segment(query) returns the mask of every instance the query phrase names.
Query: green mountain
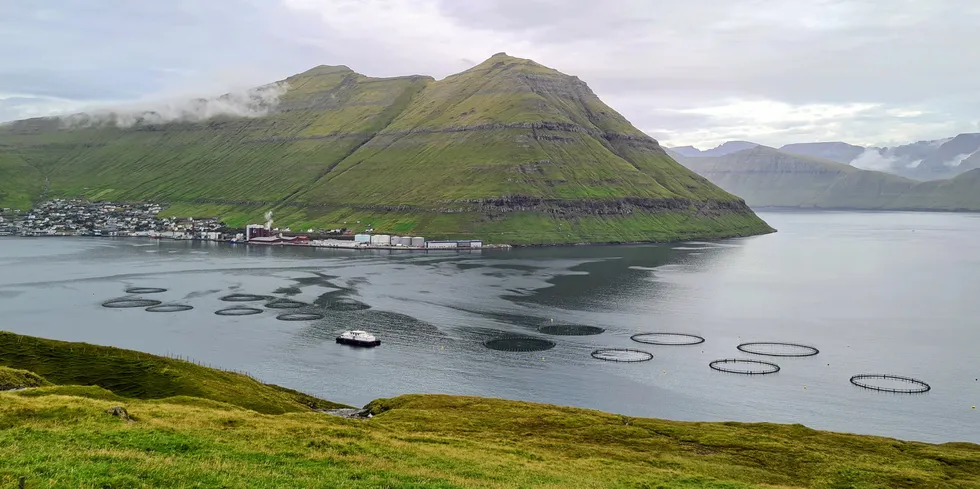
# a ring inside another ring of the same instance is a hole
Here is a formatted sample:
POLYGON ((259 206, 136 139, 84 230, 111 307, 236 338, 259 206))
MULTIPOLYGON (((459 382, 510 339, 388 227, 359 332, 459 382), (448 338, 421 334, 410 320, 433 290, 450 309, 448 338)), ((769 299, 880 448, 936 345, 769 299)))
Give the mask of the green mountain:
POLYGON ((0 392, 10 385, 22 390, 0 393, 0 487, 15 487, 22 476, 26 487, 147 488, 169 487, 480 488, 747 488, 980 488, 980 446, 967 443, 931 444, 813 430, 799 424, 682 422, 629 417, 589 410, 486 398, 437 395, 410 395, 373 401, 364 408, 372 417, 343 418, 321 412, 329 403, 292 402, 293 393, 241 375, 132 351, 0 333, 0 365, 9 364, 31 371, 0 367, 0 392))
POLYGON ((864 170, 827 160, 788 153, 768 147, 762 146, 720 157, 702 157, 692 158, 674 155, 681 163, 726 190, 743 197, 751 207, 788 207, 842 209, 923 210, 980 210, 980 169, 968 172, 950 180, 920 182, 887 173, 864 170))
POLYGON ((214 117, 198 122, 157 123, 152 114, 130 128, 96 121, 68 126, 59 119, 37 119, 17 122, 0 128, 0 178, 0 203, 24 207, 41 196, 75 196, 111 200, 151 200, 169 203, 168 214, 219 217, 234 225, 260 221, 266 210, 273 210, 279 225, 363 228, 370 224, 379 232, 422 235, 434 238, 469 237, 514 244, 650 241, 747 235, 772 231, 743 202, 673 161, 657 143, 599 100, 584 82, 536 63, 499 53, 474 68, 438 81, 428 77, 369 78, 344 67, 321 66, 283 81, 288 88, 268 114, 260 117, 214 117))

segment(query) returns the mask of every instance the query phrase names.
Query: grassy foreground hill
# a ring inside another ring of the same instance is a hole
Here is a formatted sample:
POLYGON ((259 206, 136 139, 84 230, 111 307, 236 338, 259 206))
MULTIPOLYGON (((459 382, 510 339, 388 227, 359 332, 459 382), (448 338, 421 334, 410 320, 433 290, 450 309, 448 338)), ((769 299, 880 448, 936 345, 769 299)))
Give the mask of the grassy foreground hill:
POLYGON ((772 231, 740 200, 676 163, 658 144, 597 98, 584 82, 536 63, 499 53, 474 68, 438 81, 428 77, 369 78, 342 66, 321 66, 286 79, 277 108, 259 118, 215 117, 202 122, 142 123, 126 128, 98 121, 68 126, 59 119, 33 119, 0 126, 0 175, 16 175, 16 181, 0 180, 0 206, 23 206, 42 195, 126 201, 151 200, 171 203, 168 213, 185 216, 219 216, 234 225, 260 221, 263 213, 273 209, 278 224, 302 228, 310 226, 364 228, 369 224, 381 232, 442 237, 478 237, 494 242, 521 244, 651 241, 748 235, 772 231))
POLYGON ((980 169, 965 173, 952 179, 920 182, 888 173, 864 170, 832 161, 790 153, 762 146, 719 157, 686 157, 674 155, 681 163, 726 190, 742 196, 751 207, 789 207, 835 209, 966 211, 980 211, 980 169))
POLYGON ((274 385, 263 384, 243 374, 218 370, 179 360, 123 349, 29 337, 0 331, 0 387, 9 379, 13 387, 32 387, 49 382, 63 386, 98 386, 118 396, 141 399, 157 399, 181 396, 206 399, 229 404, 267 414, 275 414, 347 407, 274 385))
MULTIPOLYGON (((237 374, 213 371, 186 374, 188 385, 218 377, 241 397, 218 399, 211 393, 154 397, 106 382, 107 387, 54 385, 0 393, 0 487, 13 487, 19 477, 26 477, 28 487, 298 487, 447 488, 471 487, 620 488, 963 488, 980 487, 980 446, 963 443, 937 445, 817 431, 798 425, 675 422, 621 416, 588 410, 482 398, 433 395, 411 395, 369 403, 372 419, 349 419, 303 409, 276 415, 248 409, 248 396, 262 396, 269 387, 237 374), (106 412, 117 406, 126 409, 129 419, 106 412)), ((87 352, 88 363, 107 376, 118 370, 118 358, 153 358, 145 353, 4 334, 0 336, 1 362, 33 365, 50 373, 48 380, 60 385, 80 382, 76 374, 62 377, 58 367, 78 351, 87 352), (10 361, 10 351, 30 351, 29 360, 10 361), (100 358, 115 366, 106 369, 97 364, 100 358), (44 347, 24 348, 32 342, 44 347)), ((132 366, 127 372, 143 380, 166 376, 171 369, 188 370, 184 362, 157 358, 152 362, 132 366)), ((88 382, 99 381, 93 373, 88 382)))

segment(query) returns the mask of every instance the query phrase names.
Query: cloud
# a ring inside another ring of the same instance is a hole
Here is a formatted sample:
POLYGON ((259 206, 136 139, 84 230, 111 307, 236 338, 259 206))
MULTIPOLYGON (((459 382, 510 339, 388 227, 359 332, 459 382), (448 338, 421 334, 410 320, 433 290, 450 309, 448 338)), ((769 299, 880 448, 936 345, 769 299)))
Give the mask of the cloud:
POLYGON ((882 171, 887 171, 895 167, 899 160, 899 158, 882 154, 878 149, 870 148, 865 151, 850 163, 854 167, 867 170, 882 171))
POLYGON ((65 126, 70 127, 101 125, 107 124, 122 127, 130 127, 135 125, 154 124, 173 122, 197 122, 220 116, 227 116, 251 118, 267 115, 278 106, 280 97, 288 91, 288 83, 278 82, 246 90, 228 93, 215 98, 175 98, 167 100, 148 100, 140 102, 82 110, 82 112, 60 117, 65 126))
POLYGON ((962 163, 962 162, 976 154, 980 153, 980 150, 969 153, 965 153, 954 156, 949 160, 942 163, 948 167, 959 167, 962 163))
POLYGON ((778 0, 703 0, 696 2, 553 0, 179 0, 166 2, 39 0, 31 2, 4 2, 0 7, 0 93, 31 95, 38 108, 0 111, 0 119, 28 111, 43 112, 62 99, 73 104, 140 100, 173 92, 176 87, 208 84, 223 71, 251 69, 253 86, 279 79, 319 64, 345 64, 372 77, 422 73, 442 78, 500 51, 533 59, 586 80, 597 94, 642 129, 670 144, 715 145, 726 138, 749 139, 772 146, 801 141, 832 140, 881 145, 942 137, 979 130, 975 114, 980 113, 980 50, 964 48, 980 44, 980 4, 971 0, 819 0, 807 3, 778 0))

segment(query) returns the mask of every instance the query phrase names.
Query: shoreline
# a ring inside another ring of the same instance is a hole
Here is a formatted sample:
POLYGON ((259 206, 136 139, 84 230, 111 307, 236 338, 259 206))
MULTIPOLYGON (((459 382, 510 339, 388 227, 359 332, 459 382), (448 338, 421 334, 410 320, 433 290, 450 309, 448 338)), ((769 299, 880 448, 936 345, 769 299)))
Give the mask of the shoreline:
POLYGON ((757 236, 763 236, 779 232, 774 228, 767 232, 747 234, 739 234, 722 237, 692 237, 680 239, 659 241, 620 241, 598 242, 558 243, 526 244, 492 244, 484 243, 481 247, 467 248, 432 248, 366 244, 361 246, 333 246, 322 244, 303 244, 281 243, 270 244, 250 243, 246 241, 218 240, 195 238, 181 238, 125 235, 107 236, 47 234, 27 235, 20 234, 2 235, 0 239, 7 238, 72 238, 131 239, 135 238, 151 240, 184 241, 216 243, 222 243, 232 245, 242 245, 260 248, 290 247, 297 248, 320 248, 336 250, 370 251, 445 252, 469 252, 485 250, 502 251, 524 248, 560 248, 575 247, 658 245, 696 241, 714 242, 731 239, 739 239, 757 236))

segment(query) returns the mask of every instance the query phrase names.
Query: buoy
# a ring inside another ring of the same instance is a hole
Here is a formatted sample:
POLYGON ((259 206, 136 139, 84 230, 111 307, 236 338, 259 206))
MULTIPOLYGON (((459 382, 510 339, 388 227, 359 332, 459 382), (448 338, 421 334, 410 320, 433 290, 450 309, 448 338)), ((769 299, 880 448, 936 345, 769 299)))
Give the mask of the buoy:
POLYGON ((666 374, 666 370, 663 370, 663 374, 666 374))
POLYGON ((803 386, 804 390, 808 389, 807 388, 807 386, 803 386))
POLYGON ((972 405, 972 409, 976 409, 976 408, 975 404, 973 407, 972 405))

